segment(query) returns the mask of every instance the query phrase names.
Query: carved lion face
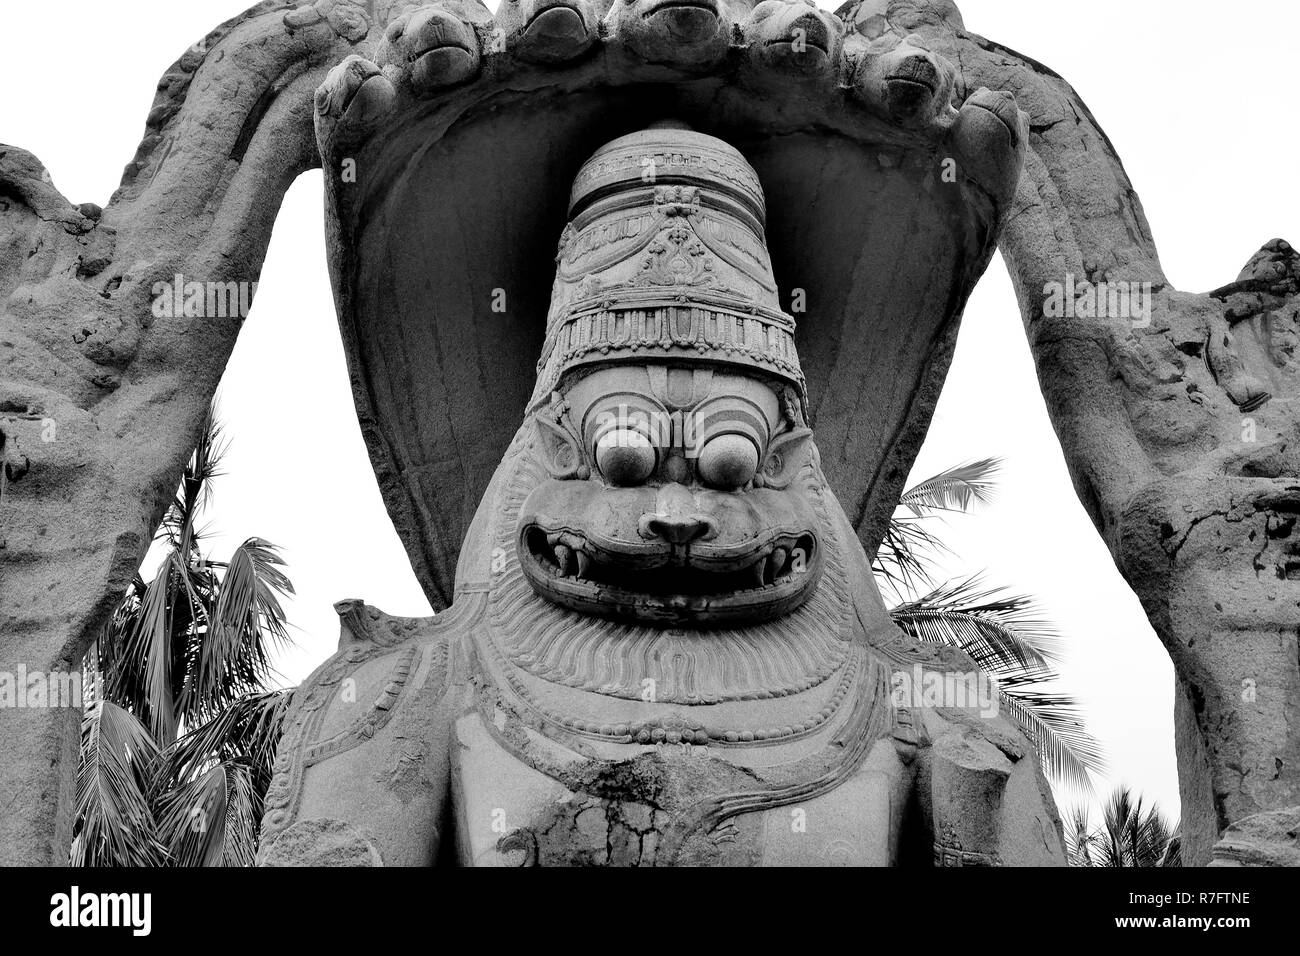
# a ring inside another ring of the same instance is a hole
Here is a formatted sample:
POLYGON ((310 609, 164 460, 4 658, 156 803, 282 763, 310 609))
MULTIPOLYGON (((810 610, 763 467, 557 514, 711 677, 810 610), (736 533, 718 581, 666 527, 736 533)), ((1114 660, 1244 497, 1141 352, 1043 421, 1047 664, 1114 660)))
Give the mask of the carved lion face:
POLYGON ((817 8, 813 0, 790 2, 786 0, 761 0, 742 25, 751 58, 764 65, 785 67, 794 72, 812 75, 826 70, 838 59, 843 42, 844 26, 838 18, 817 8))
POLYGON ((608 15, 611 32, 640 57, 649 62, 667 62, 672 60, 695 65, 711 63, 725 55, 731 38, 733 18, 746 15, 751 7, 749 0, 615 0, 608 15))
POLYGON ((598 38, 600 17, 609 4, 609 0, 502 0, 497 9, 495 21, 507 39, 507 47, 525 60, 541 63, 558 63, 573 59, 592 47, 598 38))
POLYGON ((952 67, 927 49, 925 40, 917 35, 899 36, 883 29, 875 38, 859 37, 852 50, 854 83, 869 94, 869 99, 882 105, 890 118, 904 127, 921 127, 946 111, 950 113, 956 75, 952 67))
POLYGON ((377 65, 409 70, 410 87, 420 97, 467 79, 477 71, 480 61, 480 45, 476 29, 492 25, 491 12, 478 0, 445 0, 443 4, 423 6, 412 10, 393 20, 388 26, 376 55, 377 65))
POLYGON ((645 364, 605 367, 570 377, 551 405, 535 413, 536 445, 549 477, 526 498, 520 515, 517 540, 521 565, 535 591, 553 602, 582 612, 664 625, 711 626, 751 623, 788 613, 810 597, 822 571, 824 534, 813 506, 816 479, 815 451, 791 390, 743 373, 705 366, 645 364))

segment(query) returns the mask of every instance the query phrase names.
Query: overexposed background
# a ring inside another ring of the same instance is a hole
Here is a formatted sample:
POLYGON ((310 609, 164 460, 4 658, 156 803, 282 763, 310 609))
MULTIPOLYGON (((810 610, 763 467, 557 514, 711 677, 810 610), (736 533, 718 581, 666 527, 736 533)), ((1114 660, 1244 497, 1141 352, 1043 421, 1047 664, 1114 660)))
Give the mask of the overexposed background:
MULTIPOLYGON (((1180 288, 1201 292, 1229 282, 1263 241, 1278 235, 1300 242, 1300 193, 1294 179, 1300 146, 1293 73, 1300 56, 1300 5, 1291 0, 1241 0, 1230 8, 1204 0, 961 0, 966 27, 1047 64, 1071 81, 1111 136, 1146 206, 1170 280, 1180 288)), ((335 649, 338 627, 331 603, 357 596, 394 614, 417 615, 430 612, 382 505, 353 411, 324 260, 321 176, 303 176, 285 197, 254 308, 227 370, 221 394, 222 419, 232 440, 209 516, 210 545, 217 558, 253 534, 281 545, 299 594, 287 607, 297 644, 277 662, 285 684, 297 683, 335 649)), ((1109 751, 1111 771, 1098 790, 1125 782, 1173 812, 1178 802, 1172 735, 1172 668, 1075 498, 1040 396, 1009 279, 997 259, 970 302, 950 378, 913 478, 993 454, 1007 459, 999 502, 979 515, 950 520, 942 533, 959 558, 945 564, 953 577, 987 569, 989 581, 1036 595, 1069 641, 1066 686, 1084 701, 1089 726, 1109 751)), ((6 1, 0 51, 0 140, 35 152, 70 201, 106 203, 137 146, 158 79, 185 49, 253 0, 65 0, 53 5, 6 1)))

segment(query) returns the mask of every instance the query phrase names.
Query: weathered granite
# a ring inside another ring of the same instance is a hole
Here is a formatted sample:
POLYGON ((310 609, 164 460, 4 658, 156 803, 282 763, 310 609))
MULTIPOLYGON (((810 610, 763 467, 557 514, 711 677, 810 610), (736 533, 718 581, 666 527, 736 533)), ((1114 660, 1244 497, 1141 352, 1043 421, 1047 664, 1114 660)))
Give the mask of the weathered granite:
POLYGON ((296 695, 263 820, 264 864, 334 862, 338 830, 355 835, 386 864, 539 865, 1063 865, 1062 826, 1031 747, 1006 719, 957 707, 895 706, 890 681, 899 668, 972 675, 969 657, 915 643, 889 621, 859 535, 869 536, 881 480, 839 464, 856 505, 850 518, 832 492, 809 420, 906 474, 947 366, 961 305, 986 262, 1015 177, 1026 129, 1009 98, 980 91, 958 110, 949 103, 956 71, 912 40, 844 43, 831 16, 767 3, 738 30, 824 29, 822 58, 761 44, 714 49, 716 23, 636 18, 626 49, 618 41, 626 12, 612 9, 604 55, 571 68, 627 80, 587 100, 580 75, 567 97, 491 71, 436 98, 387 66, 352 59, 335 70, 318 96, 320 145, 327 169, 332 275, 362 423, 389 507, 432 599, 451 593, 451 608, 431 620, 400 620, 346 601, 341 649, 296 695), (662 115, 666 65, 677 68, 672 119, 639 126, 662 115), (565 146, 618 134, 587 159, 565 146), (560 239, 554 258, 534 246, 538 231, 560 239), (787 118, 814 109, 833 132, 787 118), (852 249, 837 245, 847 228, 860 230, 852 249), (429 262, 445 267, 430 295, 429 262))
POLYGON ((1214 846, 1211 866, 1222 867, 1248 866, 1291 867, 1300 866, 1300 810, 1290 809, 1257 814, 1235 822, 1225 830, 1219 842, 1214 846))
MULTIPOLYGON (((331 265, 362 423, 386 502, 431 601, 454 610, 401 639, 419 650, 421 706, 399 705, 403 653, 373 665, 385 673, 359 732, 375 735, 355 778, 311 769, 313 803, 289 859, 314 843, 329 860, 422 861, 447 825, 441 809, 477 805, 425 783, 486 780, 535 744, 482 679, 494 673, 456 623, 489 604, 480 504, 505 501, 492 473, 534 461, 540 448, 512 443, 530 395, 549 299, 551 246, 567 218, 562 190, 597 145, 670 116, 738 147, 758 172, 767 196, 767 239, 780 308, 793 312, 824 479, 846 504, 836 526, 846 568, 870 581, 851 537, 873 551, 925 432, 955 341, 956 319, 1008 210, 1003 249, 1017 284, 1045 395, 1081 496, 1170 651, 1179 677, 1178 734, 1186 856, 1199 863, 1233 820, 1295 806, 1297 679, 1292 532, 1296 254, 1280 241, 1265 246, 1235 284, 1206 297, 1179 293, 1166 285, 1139 203, 1108 141, 1072 90, 1046 68, 968 32, 948 0, 862 0, 832 17, 801 3, 659 6, 648 0, 507 3, 496 21, 474 0, 322 0, 305 6, 271 0, 217 29, 165 75, 140 150, 107 208, 69 205, 30 154, 0 146, 0 428, 6 481, 0 506, 0 669, 66 669, 79 659, 143 555, 238 331, 238 318, 153 317, 154 286, 178 273, 201 282, 255 282, 279 199, 298 171, 323 163, 327 171, 331 265), (1042 289, 1071 275, 1096 282, 1152 281, 1158 298, 1150 327, 1044 317, 1042 289), (411 802, 428 843, 393 850, 397 823, 334 825, 329 808, 355 806, 370 779, 380 804, 411 802), (1010 97, 976 88, 1012 91, 1029 115, 1027 176, 1016 186, 1026 131, 1010 97), (432 675, 444 647, 447 677, 432 675)), ((678 821, 666 860, 715 859, 719 849, 682 821, 686 795, 727 790, 745 754, 694 761, 674 744, 625 761, 599 757, 576 777, 559 770, 520 787, 526 819, 542 819, 532 800, 562 784, 577 803, 501 846, 470 817, 457 822, 462 859, 567 860, 580 841, 551 835, 608 829, 620 863, 656 847, 666 814, 678 821)), ((965 836, 966 792, 993 794, 1006 769, 985 744, 929 714, 913 725, 919 751, 873 749, 827 797, 861 787, 854 815, 910 780, 946 782, 923 813, 947 860, 987 861, 991 796, 965 836)), ((75 712, 0 711, 0 863, 58 862, 67 849, 76 743, 75 712)), ((787 844, 742 812, 743 847, 766 846, 765 859, 794 859, 808 843, 787 844)), ((1036 772, 1007 775, 1001 820, 1039 797, 1036 772)), ((869 594, 854 648, 889 646, 869 594)), ((829 858, 880 860, 894 850, 831 842, 829 858)), ((314 679, 363 665, 374 650, 363 640, 314 679)), ((1030 767, 1011 738, 995 745, 1014 768, 1030 767)), ((745 471, 749 456, 732 448, 717 473, 745 471)), ((319 764, 360 758, 345 747, 319 764)))
POLYGON ((1074 90, 1046 66, 966 30, 954 5, 946 0, 864 0, 839 10, 851 29, 885 13, 899 29, 914 31, 960 66, 968 81, 1011 91, 1030 118, 1029 155, 1000 246, 1016 287, 1042 390, 1079 496, 1172 658, 1177 679, 1175 728, 1182 801, 1182 853, 1189 865, 1205 865, 1220 834, 1237 819, 1300 806, 1300 539, 1295 528, 1300 501, 1300 412, 1295 352, 1300 312, 1300 255, 1286 242, 1274 239, 1253 255, 1236 282, 1202 295, 1176 290, 1165 277, 1141 203, 1110 141, 1074 90), (1049 315, 1047 289, 1066 283, 1070 277, 1081 304, 1100 288, 1150 288, 1153 309, 1144 319, 1081 314, 1049 315))
MULTIPOLYGON (((284 21, 291 4, 268 1, 223 25, 184 55, 163 77, 140 150, 125 171, 121 186, 104 208, 72 205, 57 192, 42 164, 23 150, 0 145, 0 427, 9 474, 0 504, 0 672, 77 670, 82 656, 139 566, 193 444, 240 327, 239 318, 155 318, 152 307, 154 285, 182 274, 195 282, 255 282, 282 196, 298 173, 318 165, 312 125, 312 97, 329 67, 352 48, 329 24, 292 31, 284 21)), ((0 865, 67 863, 80 717, 78 709, 0 709, 0 865)))

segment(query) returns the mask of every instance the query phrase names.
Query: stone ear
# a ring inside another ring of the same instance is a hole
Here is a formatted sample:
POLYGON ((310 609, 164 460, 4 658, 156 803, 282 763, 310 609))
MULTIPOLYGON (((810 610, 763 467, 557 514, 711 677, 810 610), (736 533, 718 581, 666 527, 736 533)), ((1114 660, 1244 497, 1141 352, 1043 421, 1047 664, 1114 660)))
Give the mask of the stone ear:
POLYGON ((535 416, 536 428, 541 459, 551 477, 558 479, 584 479, 590 476, 590 469, 583 457, 579 439, 568 424, 567 415, 563 413, 557 415, 550 409, 535 416))
POLYGON ((784 489, 792 482, 805 462, 811 446, 812 430, 806 427, 798 427, 775 438, 770 442, 767 453, 759 472, 762 486, 778 489, 784 489))

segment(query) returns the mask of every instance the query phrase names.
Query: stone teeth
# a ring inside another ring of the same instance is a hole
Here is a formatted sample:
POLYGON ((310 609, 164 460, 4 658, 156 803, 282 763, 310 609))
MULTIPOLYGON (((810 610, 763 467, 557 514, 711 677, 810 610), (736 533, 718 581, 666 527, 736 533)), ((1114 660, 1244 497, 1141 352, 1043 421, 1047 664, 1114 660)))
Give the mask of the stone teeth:
POLYGON ((787 563, 788 553, 785 549, 778 547, 773 550, 766 560, 766 583, 772 585, 776 583, 787 563))
POLYGON ((574 557, 573 550, 566 545, 561 544, 557 544, 554 548, 555 559, 560 571, 561 576, 569 576, 573 573, 574 557))
POLYGON ((760 558, 751 565, 748 570, 753 578, 753 582, 755 586, 762 587, 764 584, 765 560, 760 558))
POLYGON ((579 550, 576 554, 578 573, 578 578, 586 578, 588 577, 592 559, 586 552, 579 550))
POLYGON ((785 569, 788 561, 789 553, 784 547, 777 547, 773 552, 769 561, 772 568, 771 576, 774 580, 780 576, 785 569))

